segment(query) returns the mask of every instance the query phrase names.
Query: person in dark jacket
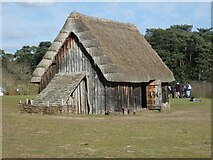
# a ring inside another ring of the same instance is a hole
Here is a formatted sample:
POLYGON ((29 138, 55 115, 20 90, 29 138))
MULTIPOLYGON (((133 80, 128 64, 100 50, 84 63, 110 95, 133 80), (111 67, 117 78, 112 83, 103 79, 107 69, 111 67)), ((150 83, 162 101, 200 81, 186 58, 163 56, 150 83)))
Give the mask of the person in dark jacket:
POLYGON ((180 92, 180 86, 178 81, 175 86, 175 97, 178 98, 179 98, 180 92))

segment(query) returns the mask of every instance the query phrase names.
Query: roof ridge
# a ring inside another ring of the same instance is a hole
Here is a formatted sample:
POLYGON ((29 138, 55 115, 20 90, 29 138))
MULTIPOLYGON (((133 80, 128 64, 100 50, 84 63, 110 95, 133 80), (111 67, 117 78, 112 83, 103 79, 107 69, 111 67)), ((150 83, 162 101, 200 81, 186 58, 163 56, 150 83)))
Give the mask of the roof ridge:
POLYGON ((89 18, 95 20, 101 21, 103 22, 110 23, 118 25, 124 25, 130 29, 137 30, 138 30, 136 26, 134 24, 126 22, 121 22, 117 21, 104 18, 99 18, 94 16, 90 16, 79 13, 75 11, 74 11, 72 12, 71 12, 68 18, 73 18, 77 19, 82 18, 89 18))

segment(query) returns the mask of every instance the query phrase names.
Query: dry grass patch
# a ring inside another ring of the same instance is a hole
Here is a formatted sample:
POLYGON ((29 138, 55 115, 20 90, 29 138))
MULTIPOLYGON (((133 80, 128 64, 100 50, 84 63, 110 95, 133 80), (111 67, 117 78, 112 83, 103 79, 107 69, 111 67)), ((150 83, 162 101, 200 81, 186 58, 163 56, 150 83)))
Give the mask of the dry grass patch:
POLYGON ((54 158, 61 157, 66 158, 87 157, 91 158, 102 157, 111 157, 116 158, 120 157, 133 158, 141 157, 146 158, 154 157, 161 158, 210 158, 211 154, 211 103, 210 99, 202 99, 202 102, 196 103, 192 103, 187 100, 176 99, 171 102, 172 106, 171 110, 162 112, 152 111, 145 111, 139 112, 135 115, 63 115, 65 116, 57 115, 38 115, 20 114, 17 105, 20 99, 25 99, 27 96, 5 96, 3 99, 3 157, 8 158, 12 157, 19 158, 54 158))

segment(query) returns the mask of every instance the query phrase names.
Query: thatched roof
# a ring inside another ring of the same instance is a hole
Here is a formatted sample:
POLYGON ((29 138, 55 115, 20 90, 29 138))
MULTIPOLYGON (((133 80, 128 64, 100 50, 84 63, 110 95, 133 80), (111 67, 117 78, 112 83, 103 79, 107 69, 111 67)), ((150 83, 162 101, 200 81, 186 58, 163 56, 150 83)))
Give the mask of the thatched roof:
POLYGON ((62 105, 62 103, 66 103, 70 96, 82 80, 86 75, 85 71, 80 73, 60 73, 56 74, 52 80, 47 86, 35 99, 33 103, 35 104, 33 105, 62 105), (66 87, 63 85, 66 84, 66 87))
POLYGON ((109 20, 86 16, 73 11, 67 19, 63 27, 50 47, 47 52, 43 59, 39 64, 36 69, 33 73, 33 77, 31 82, 38 82, 39 78, 43 75, 50 65, 58 51, 70 33, 74 33, 82 44, 86 50, 90 55, 101 71, 106 80, 116 82, 147 82, 151 80, 159 79, 163 82, 169 82, 174 81, 173 73, 169 69, 164 63, 158 55, 151 47, 149 44, 134 25, 127 23, 122 23, 109 20))

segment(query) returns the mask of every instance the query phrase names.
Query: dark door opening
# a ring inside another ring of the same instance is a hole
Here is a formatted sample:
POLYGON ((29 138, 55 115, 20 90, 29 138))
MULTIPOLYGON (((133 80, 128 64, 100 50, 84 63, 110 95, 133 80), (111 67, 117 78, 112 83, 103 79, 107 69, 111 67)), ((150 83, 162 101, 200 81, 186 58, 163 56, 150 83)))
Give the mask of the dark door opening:
POLYGON ((146 86, 147 84, 146 83, 142 83, 141 92, 142 104, 142 108, 147 108, 147 99, 146 86))

